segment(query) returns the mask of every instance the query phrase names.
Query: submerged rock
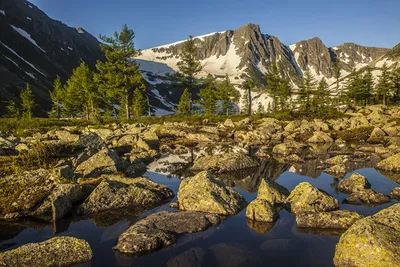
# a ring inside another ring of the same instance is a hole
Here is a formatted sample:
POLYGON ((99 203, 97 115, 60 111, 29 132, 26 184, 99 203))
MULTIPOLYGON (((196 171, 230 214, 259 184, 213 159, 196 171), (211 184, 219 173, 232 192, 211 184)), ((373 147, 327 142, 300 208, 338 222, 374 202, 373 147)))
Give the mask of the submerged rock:
POLYGON ((338 187, 339 190, 346 193, 351 193, 359 191, 366 189, 370 189, 371 185, 367 179, 364 176, 357 173, 355 173, 345 180, 340 181, 338 187))
POLYGON ((186 210, 207 212, 225 215, 229 215, 236 214, 246 206, 246 200, 237 192, 233 188, 226 185, 220 180, 214 177, 211 173, 205 171, 199 173, 193 177, 183 179, 181 182, 178 193, 178 198, 179 208, 182 210, 186 210))
POLYGON ((73 264, 85 263, 91 260, 92 256, 92 251, 88 243, 84 240, 66 236, 64 237, 55 237, 44 242, 36 243, 30 243, 6 252, 0 253, 0 266, 39 266, 43 267, 48 266, 69 266, 73 264))
POLYGON ((357 221, 363 218, 362 216, 355 212, 348 211, 344 210, 338 210, 336 211, 326 212, 306 213, 300 214, 296 216, 296 223, 298 227, 322 228, 337 229, 347 229, 357 221))
POLYGON ((331 196, 327 193, 315 187, 307 182, 303 182, 298 184, 288 197, 286 200, 286 202, 292 213, 296 215, 303 213, 315 212, 328 211, 333 211, 339 209, 339 205, 338 200, 331 196))
POLYGON ((150 253, 148 252, 156 251, 176 243, 179 237, 183 234, 203 231, 212 226, 218 225, 221 221, 219 216, 214 214, 209 214, 198 212, 189 211, 183 212, 172 212, 162 211, 157 213, 150 215, 134 224, 118 238, 117 245, 113 248, 124 253, 135 254, 150 253))
POLYGON ((175 257, 168 260, 167 265, 169 267, 186 267, 184 266, 199 267, 204 266, 205 259, 204 258, 206 253, 205 252, 202 248, 192 248, 175 257))
POLYGON ((399 266, 400 260, 400 231, 400 204, 396 204, 381 211, 374 215, 358 221, 349 228, 341 237, 336 247, 334 261, 335 266, 399 266))
POLYGON ((273 205, 269 202, 267 200, 259 199, 258 198, 254 200, 247 206, 246 211, 246 218, 252 220, 263 222, 268 222, 270 223, 275 222, 279 215, 277 211, 273 205))
POLYGON ((350 196, 345 199, 345 202, 352 204, 359 205, 368 205, 373 206, 378 205, 389 202, 390 198, 387 196, 381 193, 375 191, 371 189, 364 189, 364 190, 353 192, 350 196))
POLYGON ((221 172, 226 172, 252 168, 258 166, 257 161, 253 159, 246 155, 239 153, 225 153, 223 154, 219 154, 208 156, 202 157, 196 160, 193 165, 192 170, 196 171, 213 170, 221 172))
POLYGON ((156 183, 147 178, 124 178, 116 176, 109 177, 101 182, 79 208, 77 213, 84 214, 93 214, 105 211, 126 208, 136 209, 140 211, 145 210, 169 201, 174 197, 174 193, 168 188, 162 185, 156 183))
POLYGON ((385 159, 378 163, 376 168, 382 170, 389 171, 400 172, 400 153, 399 153, 385 159))

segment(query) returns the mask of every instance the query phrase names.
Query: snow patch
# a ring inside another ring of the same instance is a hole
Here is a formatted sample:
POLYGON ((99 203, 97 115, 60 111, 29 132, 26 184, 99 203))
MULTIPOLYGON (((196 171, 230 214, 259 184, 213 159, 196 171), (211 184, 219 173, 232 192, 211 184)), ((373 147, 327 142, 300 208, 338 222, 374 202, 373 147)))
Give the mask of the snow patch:
POLYGON ((28 17, 26 17, 26 19, 32 21, 32 18, 28 17))
POLYGON ((174 112, 163 109, 157 107, 153 107, 154 111, 154 114, 157 116, 164 116, 173 114, 174 112))
POLYGON ((36 80, 37 80, 35 76, 33 76, 35 75, 29 72, 25 71, 26 74, 32 78, 36 80))
POLYGON ((19 68, 18 64, 12 60, 12 59, 5 56, 4 56, 6 59, 10 61, 19 68))
POLYGON ((12 25, 9 25, 22 36, 28 40, 38 48, 45 53, 47 52, 41 48, 36 42, 34 39, 32 39, 31 35, 24 30, 20 28, 16 27, 12 25))
POLYGON ((291 44, 293 45, 289 45, 290 50, 293 51, 296 49, 296 44, 291 44))
POLYGON ((158 90, 156 89, 152 89, 154 90, 151 90, 154 94, 160 101, 163 105, 171 109, 172 110, 176 109, 175 108, 174 105, 173 105, 165 100, 165 98, 161 96, 158 90))
POLYGON ((72 49, 69 45, 68 48, 68 49, 72 51, 73 49, 73 47, 72 49))
POLYGON ((41 74, 46 77, 46 75, 44 74, 39 70, 31 63, 27 61, 19 55, 12 49, 0 41, 0 45, 1 44, 5 47, 11 52, 17 56, 27 64, 33 68, 34 69, 41 74))
POLYGON ((28 8, 33 8, 33 6, 31 5, 27 5, 30 7, 28 8))
POLYGON ((0 9, 0 13, 5 16, 6 16, 6 14, 4 10, 0 9))
POLYGON ((340 48, 336 47, 331 48, 334 50, 338 50, 340 48))
POLYGON ((389 67, 394 64, 397 63, 389 59, 385 58, 385 59, 378 61, 375 65, 375 67, 382 68, 385 63, 386 63, 388 67, 389 67))
MULTIPOLYGON (((218 33, 224 33, 227 31, 223 31, 221 32, 214 32, 199 36, 196 36, 192 38, 194 39, 198 39, 202 41, 204 41, 204 38, 218 33)), ((167 48, 184 42, 188 40, 180 40, 182 41, 178 41, 173 43, 162 45, 161 46, 153 47, 154 48, 167 48)))

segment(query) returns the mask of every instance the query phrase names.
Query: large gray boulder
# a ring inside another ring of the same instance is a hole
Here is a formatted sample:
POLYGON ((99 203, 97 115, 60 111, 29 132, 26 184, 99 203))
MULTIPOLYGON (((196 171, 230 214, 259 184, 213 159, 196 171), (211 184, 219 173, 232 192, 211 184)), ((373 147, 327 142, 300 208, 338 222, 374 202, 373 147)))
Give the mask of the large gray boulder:
POLYGON ((302 213, 306 213, 326 211, 333 211, 339 209, 339 205, 338 200, 331 196, 327 193, 315 187, 307 182, 302 182, 295 187, 286 200, 288 207, 293 214, 297 215, 302 213))
POLYGON ((175 243, 182 234, 193 233, 206 230, 208 228, 219 224, 222 221, 218 215, 191 211, 181 212, 172 212, 162 211, 151 215, 141 220, 133 225, 118 238, 118 241, 114 249, 119 250, 120 252, 132 254, 141 254, 159 250, 175 243))
POLYGON ((104 180, 100 183, 85 201, 78 209, 78 213, 83 214, 94 214, 107 211, 128 208, 135 210, 142 211, 150 209, 157 205, 163 204, 169 201, 174 197, 174 193, 168 188, 162 185, 156 183, 147 178, 125 178, 117 176, 106 176, 104 180))
POLYGON ((30 243, 6 252, 0 253, 0 266, 17 266, 24 267, 39 266, 44 267, 49 266, 70 266, 70 265, 88 262, 92 259, 92 251, 88 243, 84 240, 71 237, 64 236, 62 237, 55 237, 46 241, 38 243, 30 243))
POLYGON ((218 154, 202 157, 196 160, 192 166, 192 170, 196 171, 213 170, 221 172, 226 172, 252 168, 258 166, 257 161, 253 159, 248 156, 241 153, 237 153, 229 152, 231 153, 218 154))
POLYGON ((341 237, 336 247, 334 261, 334 266, 380 266, 385 267, 400 266, 400 204, 396 204, 381 211, 374 215, 358 221, 351 226, 341 237))
POLYGON ((235 214, 242 210, 246 205, 245 199, 237 192, 233 188, 226 185, 209 172, 204 171, 199 173, 193 177, 183 179, 181 182, 178 193, 178 199, 179 209, 183 210, 198 211, 213 213, 224 215, 230 215, 235 214))

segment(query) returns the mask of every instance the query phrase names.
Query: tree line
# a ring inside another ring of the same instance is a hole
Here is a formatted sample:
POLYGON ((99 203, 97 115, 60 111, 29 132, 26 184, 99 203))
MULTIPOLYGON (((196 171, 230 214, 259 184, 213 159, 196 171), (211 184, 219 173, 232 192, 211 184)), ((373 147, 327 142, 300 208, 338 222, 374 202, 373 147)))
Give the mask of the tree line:
MULTIPOLYGON (((257 113, 269 113, 294 110, 306 113, 324 113, 329 109, 334 109, 341 104, 354 105, 365 105, 380 102, 385 105, 389 103, 400 103, 400 66, 396 66, 391 72, 386 63, 382 67, 376 83, 374 82, 371 68, 359 70, 353 70, 343 88, 339 88, 341 73, 339 61, 333 62, 333 76, 336 80, 335 85, 337 95, 332 95, 332 88, 324 78, 318 82, 310 71, 305 71, 297 89, 293 88, 291 80, 282 73, 275 62, 271 63, 269 70, 265 75, 264 86, 258 86, 251 78, 247 77, 240 86, 244 93, 243 97, 227 75, 222 79, 209 74, 201 80, 195 77, 203 70, 199 59, 195 39, 190 35, 188 40, 184 43, 178 64, 179 71, 175 75, 179 86, 184 89, 176 110, 177 115, 189 115, 197 113, 204 113, 205 115, 241 113, 251 114, 253 109, 252 104, 252 94, 256 90, 269 95, 273 99, 266 108, 259 102, 257 113), (241 99, 243 108, 238 110, 241 99)), ((64 85, 58 76, 54 81, 50 95, 53 104, 49 115, 56 118, 67 117, 84 117, 89 120, 97 120, 103 117, 123 117, 128 119, 132 117, 139 117, 146 114, 151 115, 145 81, 139 70, 139 66, 132 58, 140 53, 134 46, 134 32, 125 25, 120 32, 115 32, 112 37, 100 35, 102 41, 101 48, 105 56, 105 61, 98 60, 95 69, 91 70, 87 64, 83 61, 75 70, 64 85)), ((21 91, 19 104, 12 100, 7 104, 8 116, 32 118, 32 109, 36 106, 33 93, 28 83, 25 89, 21 91)))

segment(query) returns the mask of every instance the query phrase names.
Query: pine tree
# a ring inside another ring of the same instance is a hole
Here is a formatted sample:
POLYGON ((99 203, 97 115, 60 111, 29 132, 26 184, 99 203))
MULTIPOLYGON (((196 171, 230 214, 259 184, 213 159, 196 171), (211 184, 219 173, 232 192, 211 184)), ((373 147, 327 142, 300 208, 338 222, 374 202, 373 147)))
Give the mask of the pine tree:
POLYGON ((132 101, 133 92, 135 88, 144 88, 144 81, 142 76, 139 71, 139 65, 130 59, 138 54, 138 51, 135 49, 133 40, 135 36, 133 31, 126 25, 124 25, 120 33, 115 32, 113 37, 108 37, 100 35, 100 38, 104 43, 100 45, 102 50, 105 54, 106 60, 105 62, 98 61, 96 67, 98 71, 95 76, 95 81, 98 87, 104 102, 109 105, 113 102, 118 103, 125 108, 125 117, 130 119, 130 108, 132 101))
POLYGON ((54 81, 53 90, 54 91, 50 92, 50 96, 53 102, 53 105, 52 110, 55 114, 56 119, 61 117, 60 107, 64 98, 65 98, 65 88, 63 85, 59 76, 57 76, 57 77, 54 81))
POLYGON ((313 99, 313 104, 312 106, 318 111, 324 109, 328 101, 329 95, 328 86, 329 88, 329 86, 326 81, 325 78, 322 78, 318 84, 317 88, 315 91, 313 99))
POLYGON ((180 72, 185 75, 183 80, 183 84, 190 90, 192 94, 193 99, 195 80, 195 75, 201 71, 202 67, 197 55, 198 51, 196 46, 195 41, 192 36, 189 36, 188 40, 185 42, 180 55, 181 60, 178 63, 178 67, 180 72))
POLYGON ((27 83, 25 89, 20 92, 21 104, 23 114, 23 118, 24 117, 30 120, 32 117, 32 111, 35 106, 35 101, 33 93, 29 85, 29 83, 27 83))
POLYGON ((216 113, 218 96, 217 87, 215 79, 211 74, 209 74, 204 81, 204 84, 198 95, 200 98, 198 102, 200 106, 204 111, 205 115, 213 115, 216 113))
POLYGON ((370 68, 367 68, 366 72, 365 73, 362 78, 362 86, 360 94, 360 99, 361 101, 364 106, 368 104, 373 92, 374 86, 373 76, 370 68))
POLYGON ((288 102, 291 97, 292 93, 292 86, 289 80, 290 79, 280 78, 279 88, 278 93, 279 104, 281 109, 281 111, 287 110, 288 108, 288 102))
POLYGON ((136 117, 140 117, 144 115, 145 114, 148 107, 148 103, 147 100, 140 89, 138 88, 136 88, 133 95, 133 115, 136 117))
POLYGON ((261 115, 265 114, 265 110, 262 104, 261 103, 260 101, 258 104, 257 114, 260 115, 261 115))
POLYGON ((391 80, 393 87, 394 94, 393 95, 393 102, 395 103, 399 103, 400 99, 400 64, 397 63, 391 74, 391 80))
POLYGON ((229 115, 229 112, 233 107, 239 100, 240 99, 240 95, 239 91, 236 90, 234 86, 230 81, 228 76, 226 75, 225 79, 217 84, 218 92, 218 100, 220 100, 222 104, 222 108, 224 113, 226 113, 226 115, 229 115))
POLYGON ((73 70, 73 73, 69 79, 66 91, 65 101, 65 108, 69 111, 70 115, 74 116, 85 113, 87 120, 94 118, 98 108, 98 94, 97 89, 93 81, 93 75, 88 66, 85 62, 82 62, 77 68, 73 70))
POLYGON ((190 111, 191 99, 190 94, 187 88, 186 88, 183 93, 180 99, 177 109, 177 114, 180 115, 190 115, 190 111))
POLYGON ((248 115, 251 115, 252 113, 252 99, 251 92, 255 87, 256 85, 252 79, 248 78, 242 83, 241 87, 245 90, 245 98, 244 103, 245 109, 244 109, 248 115))
POLYGON ((277 99, 279 98, 280 92, 279 93, 281 80, 280 73, 277 66, 275 62, 271 65, 270 71, 266 74, 267 87, 266 89, 268 93, 269 93, 273 100, 273 106, 272 111, 275 112, 277 107, 278 103, 277 99))
POLYGON ((359 72, 354 69, 350 75, 346 85, 346 95, 348 98, 352 100, 354 106, 360 99, 363 91, 363 78, 360 72, 359 72))
POLYGON ((17 104, 14 100, 10 100, 7 102, 6 109, 7 114, 6 112, 7 117, 16 118, 18 118, 20 115, 20 110, 17 104))
POLYGON ((383 105, 386 105, 388 96, 392 93, 393 87, 393 85, 390 79, 390 75, 388 67, 386 63, 385 62, 381 69, 381 75, 379 75, 379 78, 376 87, 376 89, 378 96, 382 96, 382 101, 383 105))
POLYGON ((299 106, 300 110, 304 112, 305 111, 309 110, 311 107, 311 98, 314 93, 316 85, 316 82, 313 76, 309 70, 307 70, 304 74, 304 76, 300 83, 298 96, 299 106))

